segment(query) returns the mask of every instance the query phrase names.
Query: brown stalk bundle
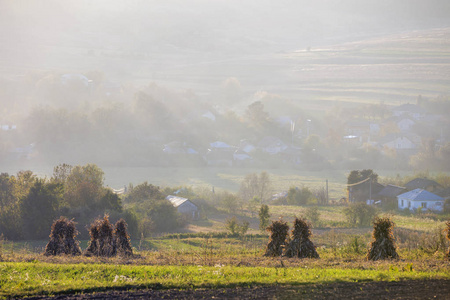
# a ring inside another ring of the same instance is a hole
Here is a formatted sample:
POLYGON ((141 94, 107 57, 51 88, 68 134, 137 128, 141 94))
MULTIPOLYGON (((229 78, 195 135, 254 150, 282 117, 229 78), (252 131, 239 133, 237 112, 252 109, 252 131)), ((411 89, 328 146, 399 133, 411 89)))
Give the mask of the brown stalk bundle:
POLYGON ((88 256, 94 255, 95 256, 110 257, 116 255, 116 247, 115 242, 113 236, 113 227, 109 220, 109 216, 105 215, 102 219, 96 219, 91 225, 89 229, 90 237, 90 242, 88 247, 86 250, 85 255, 88 256))
POLYGON ((376 218, 374 222, 374 228, 372 236, 374 240, 371 244, 371 246, 367 255, 367 259, 375 261, 381 259, 386 259, 391 258, 395 259, 400 258, 396 251, 396 248, 394 244, 394 240, 393 231, 394 223, 387 217, 385 218, 376 218))
POLYGON ((319 254, 318 254, 314 245, 310 239, 312 235, 309 224, 302 218, 296 218, 294 221, 294 227, 292 230, 292 236, 289 243, 285 249, 283 256, 289 257, 308 258, 319 258, 319 254))
MULTIPOLYGON (((446 221, 446 236, 447 240, 449 240, 450 242, 450 220, 448 221, 446 221)), ((445 256, 449 261, 450 259, 450 245, 445 256)))
POLYGON ((74 239, 78 234, 74 221, 61 216, 59 219, 54 221, 51 227, 50 240, 46 246, 44 254, 48 256, 53 255, 59 255, 63 254, 70 255, 81 255, 81 250, 79 244, 79 242, 74 239))
POLYGON ((132 256, 133 254, 131 244, 130 237, 127 232, 127 224, 125 220, 121 219, 115 223, 114 235, 117 255, 118 254, 124 256, 132 256))
POLYGON ((281 220, 278 221, 272 221, 272 224, 266 229, 271 233, 269 242, 266 247, 266 251, 264 256, 274 257, 281 256, 286 240, 288 234, 289 228, 288 223, 281 220))

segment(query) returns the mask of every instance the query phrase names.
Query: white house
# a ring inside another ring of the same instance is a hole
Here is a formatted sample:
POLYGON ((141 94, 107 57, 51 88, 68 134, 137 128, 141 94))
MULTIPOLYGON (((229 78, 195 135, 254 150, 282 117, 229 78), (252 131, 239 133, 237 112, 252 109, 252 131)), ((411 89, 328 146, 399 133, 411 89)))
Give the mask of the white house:
POLYGON ((197 206, 186 198, 176 196, 172 195, 170 195, 165 198, 169 200, 179 213, 183 214, 194 220, 198 219, 199 217, 199 210, 197 206))
POLYGON ((414 150, 418 148, 417 144, 415 143, 411 137, 407 137, 403 135, 390 134, 382 138, 382 139, 379 143, 381 147, 384 147, 389 149, 402 150, 414 150))
POLYGON ((412 211, 415 211, 420 208, 424 211, 430 210, 435 211, 442 212, 444 205, 444 198, 441 197, 426 190, 422 189, 414 189, 414 190, 401 194, 397 196, 398 202, 398 208, 403 210, 407 208, 412 211))

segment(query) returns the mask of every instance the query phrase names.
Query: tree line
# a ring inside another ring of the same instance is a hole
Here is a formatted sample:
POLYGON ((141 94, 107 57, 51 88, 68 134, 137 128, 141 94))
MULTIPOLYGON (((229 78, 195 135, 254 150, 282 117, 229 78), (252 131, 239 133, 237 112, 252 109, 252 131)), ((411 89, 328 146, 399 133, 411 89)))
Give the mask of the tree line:
MULTIPOLYGON (((48 233, 53 221, 60 216, 64 216, 79 223, 79 228, 86 227, 97 217, 108 213, 112 220, 125 219, 131 236, 136 238, 143 234, 148 235, 150 231, 165 231, 173 229, 181 224, 181 217, 166 198, 160 188, 144 183, 131 188, 130 192, 123 199, 111 189, 104 185, 104 172, 96 164, 88 164, 84 166, 72 166, 65 163, 54 167, 53 175, 49 178, 40 178, 31 171, 21 171, 14 175, 6 173, 0 174, 0 233, 5 238, 10 240, 33 239, 44 239, 48 237, 48 233), (125 208, 123 201, 128 204, 125 208)), ((80 230, 80 238, 88 238, 87 230, 80 230)))

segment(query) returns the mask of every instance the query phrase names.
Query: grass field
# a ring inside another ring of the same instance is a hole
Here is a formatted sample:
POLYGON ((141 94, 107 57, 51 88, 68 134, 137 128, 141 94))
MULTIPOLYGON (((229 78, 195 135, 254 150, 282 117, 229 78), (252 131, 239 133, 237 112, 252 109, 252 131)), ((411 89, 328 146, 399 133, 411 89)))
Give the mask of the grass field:
MULTIPOLYGON (((365 259, 371 240, 371 228, 348 228, 345 224, 340 207, 318 207, 325 224, 342 224, 343 226, 326 227, 313 229, 312 240, 316 246, 321 259, 272 258, 264 257, 265 247, 268 241, 268 234, 232 235, 220 231, 224 215, 212 216, 210 220, 196 222, 200 229, 210 227, 213 231, 203 230, 198 233, 177 233, 132 241, 135 255, 131 258, 114 257, 110 258, 58 256, 54 257, 41 255, 47 241, 0 242, 0 298, 99 292, 112 290, 169 289, 229 288, 242 287, 294 286, 316 284, 329 284, 349 282, 365 282, 437 279, 450 280, 450 262, 443 258, 449 243, 439 244, 442 222, 411 216, 392 216, 398 228, 405 230, 397 243, 400 259, 371 262, 365 259)), ((301 215, 307 208, 288 206, 271 206, 272 218, 282 216, 291 222, 292 214, 301 215)), ((87 248, 87 241, 81 241, 82 250, 87 248)))
POLYGON ((393 281, 409 279, 450 279, 450 274, 446 270, 432 271, 416 271, 409 269, 398 269, 398 267, 387 269, 368 269, 310 268, 242 267, 221 265, 211 266, 140 266, 97 264, 54 264, 34 262, 29 263, 23 262, 21 263, 0 263, 0 280, 2 284, 0 290, 0 297, 19 297, 37 295, 54 295, 64 293, 92 292, 110 289, 175 288, 210 288, 265 285, 296 285, 318 283, 377 281, 393 281))

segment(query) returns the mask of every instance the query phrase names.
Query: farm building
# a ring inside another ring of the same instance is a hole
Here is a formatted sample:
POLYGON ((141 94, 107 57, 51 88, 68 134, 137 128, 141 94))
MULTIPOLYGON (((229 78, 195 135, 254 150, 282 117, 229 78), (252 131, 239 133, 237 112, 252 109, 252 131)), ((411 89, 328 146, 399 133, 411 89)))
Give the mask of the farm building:
POLYGON ((425 178, 416 178, 412 180, 405 184, 405 188, 408 190, 420 189, 424 189, 430 192, 434 192, 439 190, 443 188, 440 184, 433 180, 432 180, 425 178))
POLYGON ((199 210, 197 206, 186 198, 176 196, 172 195, 170 195, 165 198, 170 201, 175 208, 177 208, 177 211, 182 214, 185 215, 194 220, 197 220, 199 217, 199 210))
POLYGON ((397 196, 407 191, 406 188, 393 185, 390 184, 386 186, 378 193, 378 199, 380 199, 385 207, 387 205, 392 205, 394 208, 397 203, 397 196))
POLYGON ((414 189, 414 190, 401 194, 397 196, 398 202, 398 209, 408 209, 412 211, 415 211, 420 208, 424 211, 430 210, 440 212, 443 210, 444 204, 444 198, 441 197, 426 190, 422 189, 414 189))

